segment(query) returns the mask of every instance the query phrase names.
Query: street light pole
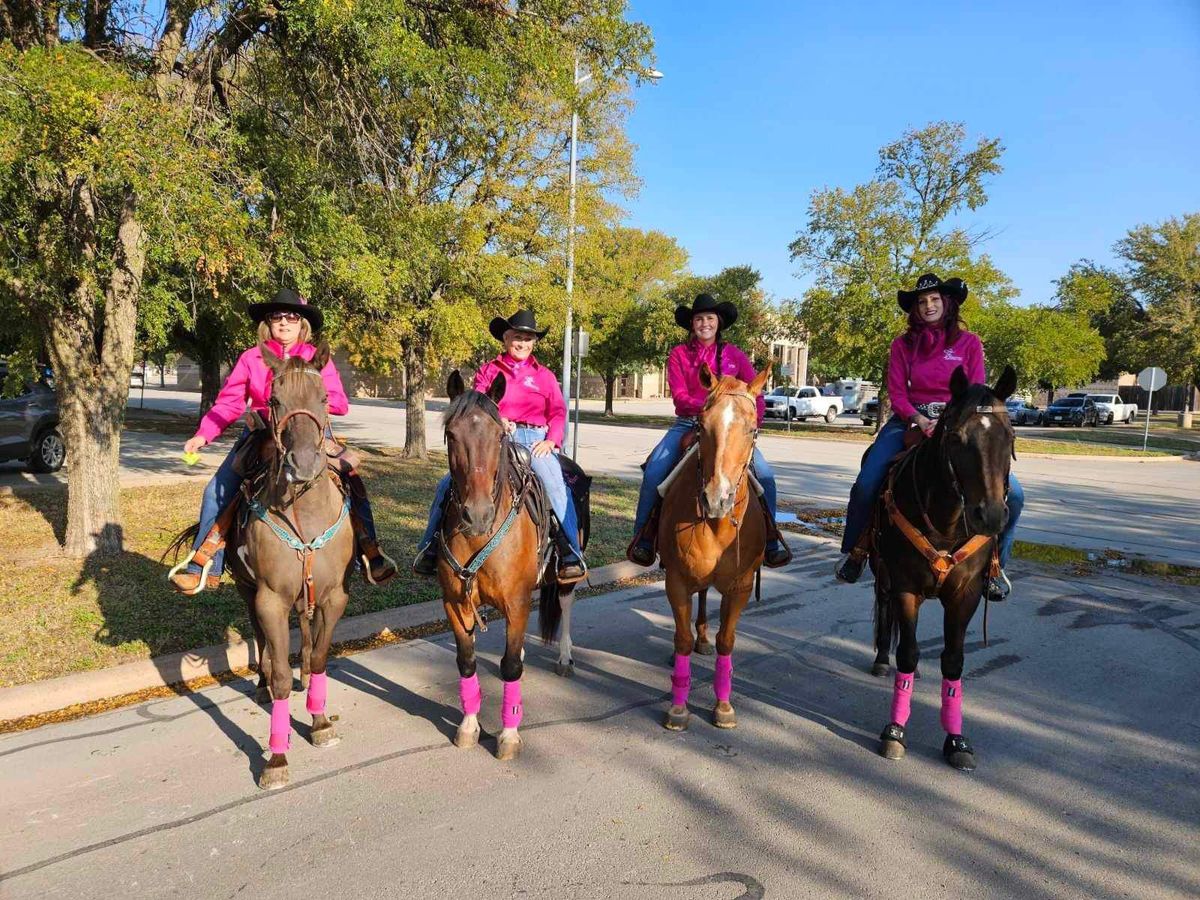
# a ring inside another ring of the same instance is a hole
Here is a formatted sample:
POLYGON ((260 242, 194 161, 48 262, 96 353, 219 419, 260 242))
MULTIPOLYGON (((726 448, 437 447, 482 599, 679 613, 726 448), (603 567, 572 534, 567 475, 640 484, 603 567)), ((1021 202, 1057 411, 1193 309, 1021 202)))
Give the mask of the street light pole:
MULTIPOLYGON (((564 431, 563 446, 565 450, 570 433, 571 363, 573 319, 573 300, 575 237, 576 191, 577 138, 579 116, 573 100, 570 147, 569 191, 567 250, 566 300, 567 304, 563 352, 562 379, 564 406, 567 411, 567 418, 564 431)), ((574 83, 577 88, 580 83, 578 56, 574 62, 574 83)))

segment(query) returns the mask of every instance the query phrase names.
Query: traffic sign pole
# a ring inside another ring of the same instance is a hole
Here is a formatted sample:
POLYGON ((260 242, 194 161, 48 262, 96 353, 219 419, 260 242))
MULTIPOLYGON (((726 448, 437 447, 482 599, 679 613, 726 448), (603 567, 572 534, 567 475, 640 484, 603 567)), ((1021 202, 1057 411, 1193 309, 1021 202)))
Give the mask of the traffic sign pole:
POLYGON ((1137 379, 1139 386, 1148 391, 1148 397, 1143 446, 1143 453, 1148 449, 1148 434, 1153 395, 1154 391, 1166 385, 1166 372, 1159 367, 1147 367, 1140 372, 1137 379))

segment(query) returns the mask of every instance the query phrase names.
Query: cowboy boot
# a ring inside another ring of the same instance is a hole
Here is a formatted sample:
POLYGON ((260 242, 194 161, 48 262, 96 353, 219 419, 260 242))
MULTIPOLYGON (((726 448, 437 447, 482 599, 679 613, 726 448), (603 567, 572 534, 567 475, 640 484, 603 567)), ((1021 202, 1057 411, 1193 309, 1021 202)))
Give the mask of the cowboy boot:
POLYGON ((660 497, 656 500, 646 524, 636 536, 627 549, 627 559, 636 564, 645 567, 653 566, 656 559, 654 536, 657 532, 662 501, 660 497))
POLYGON ((988 601, 993 602, 1001 602, 1007 599, 1011 591, 1012 585, 1008 578, 1002 569, 998 569, 998 575, 988 577, 985 589, 985 596, 988 601))
POLYGON ((558 551, 559 562, 557 572, 557 579, 560 584, 571 584, 582 580, 587 574, 587 566, 581 556, 574 550, 561 527, 555 530, 555 540, 558 551))
POLYGON ((209 575, 205 578, 203 587, 201 587, 202 574, 184 571, 170 577, 169 581, 177 592, 189 596, 193 596, 204 590, 215 590, 220 586, 221 575, 209 575))
POLYGON ((236 501, 227 506, 216 519, 199 547, 169 573, 168 578, 169 582, 177 592, 192 597, 206 589, 215 589, 219 586, 221 575, 208 574, 207 570, 212 557, 225 546, 224 532, 231 525, 236 501), (201 567, 202 573, 195 573, 184 570, 190 563, 201 567))
POLYGON ((359 540, 360 558, 363 565, 363 574, 366 581, 373 585, 382 585, 392 578, 397 574, 397 568, 395 562, 385 553, 381 549, 376 541, 364 537, 359 540))
POLYGON ((436 544, 432 542, 420 551, 411 564, 411 571, 418 576, 427 577, 437 576, 438 554, 436 544))
POLYGON ((835 570, 835 577, 840 581, 847 583, 856 583, 861 576, 867 560, 867 554, 856 548, 844 558, 835 570))

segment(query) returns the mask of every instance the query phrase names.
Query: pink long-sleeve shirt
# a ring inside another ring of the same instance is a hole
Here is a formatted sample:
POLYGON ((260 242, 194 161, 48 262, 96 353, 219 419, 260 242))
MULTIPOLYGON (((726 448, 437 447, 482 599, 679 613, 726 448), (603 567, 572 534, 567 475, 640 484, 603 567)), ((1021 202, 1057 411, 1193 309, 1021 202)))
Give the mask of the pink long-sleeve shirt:
POLYGON ((561 449, 565 430, 566 408, 559 383, 553 372, 540 364, 532 355, 519 363, 505 352, 481 367, 476 374, 473 386, 475 391, 486 392, 498 374, 503 373, 506 380, 505 392, 498 405, 502 417, 512 421, 547 427, 546 439, 561 449))
POLYGON ((971 384, 986 381, 984 354, 980 338, 970 331, 961 331, 951 346, 945 346, 940 334, 923 335, 916 350, 911 348, 903 335, 895 339, 891 344, 887 377, 887 384, 894 412, 905 421, 911 421, 917 413, 916 405, 950 401, 950 378, 957 367, 962 366, 971 384))
MULTIPOLYGON (((694 417, 700 413, 708 397, 708 391, 700 384, 700 369, 702 363, 707 363, 713 372, 717 373, 716 344, 705 346, 693 338, 686 343, 673 348, 668 357, 667 376, 677 416, 694 417)), ((757 375, 753 365, 744 352, 734 345, 726 343, 721 348, 721 375, 731 375, 749 384, 757 375)), ((765 400, 760 394, 757 400, 757 423, 761 425, 765 410, 765 400)))
MULTIPOLYGON (((243 352, 222 387, 213 406, 202 419, 196 433, 210 443, 245 413, 247 402, 255 410, 263 414, 267 413, 271 390, 272 373, 263 360, 260 348, 256 345, 243 352)), ((335 365, 331 358, 320 372, 328 394, 328 410, 331 415, 345 415, 349 408, 348 400, 335 365)), ((315 346, 305 343, 293 345, 285 356, 282 346, 272 339, 266 343, 267 348, 282 358, 290 356, 311 360, 317 351, 315 346)))

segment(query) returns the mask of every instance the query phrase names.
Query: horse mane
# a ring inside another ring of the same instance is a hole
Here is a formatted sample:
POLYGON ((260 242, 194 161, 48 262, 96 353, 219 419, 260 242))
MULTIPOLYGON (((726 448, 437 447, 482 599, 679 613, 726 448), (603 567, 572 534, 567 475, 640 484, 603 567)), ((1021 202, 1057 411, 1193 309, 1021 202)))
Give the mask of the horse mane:
POLYGON ((473 409, 479 409, 488 415, 499 426, 503 427, 497 404, 485 394, 474 390, 466 390, 452 401, 443 416, 443 425, 444 431, 455 420, 473 409))
POLYGON ((938 421, 938 430, 944 433, 948 429, 958 427, 967 414, 983 406, 992 407, 998 402, 998 398, 989 385, 981 383, 970 385, 960 398, 952 400, 946 407, 938 421))

